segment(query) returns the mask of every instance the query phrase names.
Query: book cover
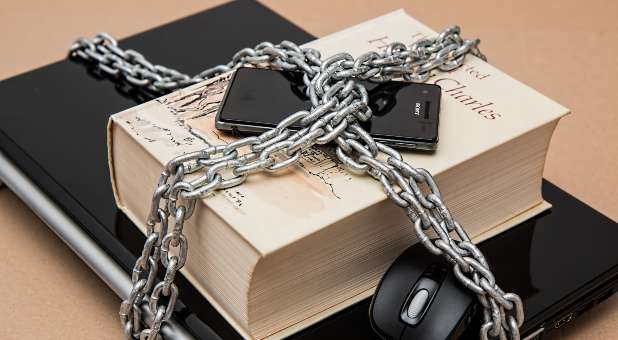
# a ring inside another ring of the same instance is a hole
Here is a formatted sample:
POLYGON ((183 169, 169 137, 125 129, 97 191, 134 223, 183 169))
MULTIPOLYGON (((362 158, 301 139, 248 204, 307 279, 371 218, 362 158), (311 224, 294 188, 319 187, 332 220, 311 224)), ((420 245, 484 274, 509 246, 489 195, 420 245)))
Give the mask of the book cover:
MULTIPOLYGON (((262 253, 271 252, 357 211, 387 199, 372 178, 350 175, 327 149, 314 148, 305 152, 298 167, 285 176, 275 177, 258 174, 241 186, 228 189, 208 199, 208 205, 231 225, 238 226, 238 231, 262 253), (290 223, 294 228, 282 227, 278 231, 266 216, 275 216, 290 223), (243 223, 248 216, 253 216, 253 223, 249 226, 243 223)), ((441 139, 435 154, 406 152, 403 157, 413 166, 425 168, 434 174, 439 174, 489 149, 513 139, 535 127, 549 123, 569 112, 565 108, 474 56, 468 56, 464 67, 432 77, 429 82, 440 85, 443 89, 440 132, 441 139)), ((214 118, 228 82, 229 74, 195 85, 117 114, 112 118, 121 127, 136 137, 140 144, 162 164, 177 155, 201 149, 209 145, 224 144, 234 139, 214 129, 214 118)), ((315 41, 306 45, 320 50, 325 57, 345 50, 355 55, 371 50, 383 48, 390 42, 399 41, 410 44, 419 38, 436 34, 402 11, 397 11, 315 41)))
MULTIPOLYGON (((259 256, 263 258, 358 213, 387 200, 379 184, 369 177, 350 175, 336 159, 331 148, 308 149, 297 166, 281 175, 255 174, 242 185, 224 190, 204 199, 204 204, 224 223, 232 228, 259 256), (273 219, 286 223, 272 223, 273 219)), ((470 161, 524 135, 547 126, 551 131, 558 118, 566 114, 568 110, 476 57, 468 56, 464 66, 453 71, 434 75, 429 81, 442 87, 440 142, 434 154, 406 152, 403 157, 413 166, 426 168, 436 176, 448 204, 463 195, 473 183, 449 182, 445 175, 456 166, 470 161)), ((162 167, 169 159, 181 154, 232 141, 234 137, 222 133, 214 128, 214 118, 230 78, 229 74, 189 87, 115 115, 110 120, 110 168, 114 170, 114 134, 121 130, 138 143, 157 165, 136 171, 155 182, 162 167)), ((343 51, 356 55, 371 50, 380 50, 396 40, 408 44, 436 33, 401 11, 396 11, 307 44, 321 51, 324 57, 343 51)), ((466 204, 451 206, 452 212, 463 226, 485 226, 470 234, 477 240, 513 225, 523 218, 539 212, 548 207, 540 196, 541 175, 538 179, 538 198, 526 206, 515 207, 512 211, 502 211, 488 203, 485 210, 466 215, 466 204)), ((323 310, 281 330, 282 334, 322 318, 370 294, 372 290, 363 285, 358 291, 327 306, 323 310)), ((111 170, 118 204, 136 224, 142 227, 147 206, 127 208, 124 203, 127 192, 117 191, 118 181, 111 170)), ((497 185, 494 192, 489 191, 479 199, 489 201, 502 189, 497 185)), ((150 196, 150 187, 130 190, 134 196, 138 190, 145 198, 150 196)), ((217 307, 226 315, 225 302, 214 300, 217 307)), ((232 323, 243 330, 239 317, 231 315, 232 323)), ((512 159, 513 166, 527 166, 523 160, 512 159)), ((549 141, 550 132, 542 145, 533 146, 544 149, 549 141)), ((405 223, 404 217, 393 223, 405 223)))

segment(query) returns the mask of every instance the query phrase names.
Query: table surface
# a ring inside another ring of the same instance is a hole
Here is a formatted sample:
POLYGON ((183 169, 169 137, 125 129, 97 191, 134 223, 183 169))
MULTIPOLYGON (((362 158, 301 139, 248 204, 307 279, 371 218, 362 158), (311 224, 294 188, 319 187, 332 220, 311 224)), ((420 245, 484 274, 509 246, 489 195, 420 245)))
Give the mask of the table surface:
MULTIPOLYGON (((455 23, 462 27, 464 37, 482 37, 482 49, 492 64, 571 109, 573 113, 560 122, 551 143, 545 169, 545 177, 614 220, 618 220, 618 116, 616 100, 618 65, 615 61, 618 53, 618 2, 601 0, 545 2, 525 0, 497 5, 492 1, 338 1, 334 0, 290 1, 267 0, 263 3, 316 36, 322 36, 398 8, 404 8, 411 14, 436 30, 455 23)), ((0 285, 2 292, 0 315, 0 339, 38 338, 43 339, 118 339, 121 335, 117 314, 119 298, 17 198, 5 187, 0 192, 0 221, 4 237, 0 238, 0 285)), ((153 1, 145 2, 112 0, 91 3, 77 0, 38 1, 37 0, 6 1, 0 14, 0 40, 3 46, 0 67, 0 80, 63 58, 71 42, 78 36, 91 36, 102 30, 121 38, 214 6, 225 1, 153 1)), ((615 338, 618 331, 618 296, 615 296, 562 329, 555 339, 615 338)))

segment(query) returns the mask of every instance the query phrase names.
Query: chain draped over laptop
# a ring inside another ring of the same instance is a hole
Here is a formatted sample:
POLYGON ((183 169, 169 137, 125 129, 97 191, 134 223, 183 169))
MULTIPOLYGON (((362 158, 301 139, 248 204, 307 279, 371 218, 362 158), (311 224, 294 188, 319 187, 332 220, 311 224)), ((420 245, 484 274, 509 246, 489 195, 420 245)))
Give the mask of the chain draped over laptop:
POLYGON ((319 51, 286 41, 276 45, 266 42, 238 51, 229 63, 210 68, 192 77, 166 67, 152 64, 136 51, 121 49, 113 38, 103 32, 91 40, 79 38, 70 49, 70 56, 90 63, 105 74, 157 95, 161 95, 205 80, 243 66, 267 67, 301 72, 312 106, 311 111, 301 111, 287 117, 273 129, 258 136, 246 137, 225 145, 210 146, 202 150, 178 156, 167 163, 154 190, 150 212, 147 221, 146 242, 132 272, 133 289, 120 308, 120 317, 127 339, 135 338, 152 340, 161 339, 159 333, 162 326, 172 315, 179 292, 173 278, 186 262, 188 245, 183 229, 184 222, 193 214, 196 201, 217 191, 243 183, 249 174, 261 171, 274 172, 291 166, 299 160, 302 151, 315 145, 335 143, 337 157, 351 171, 358 174, 368 174, 381 183, 388 197, 405 211, 419 240, 433 254, 443 256, 452 263, 454 274, 462 284, 476 294, 483 309, 483 324, 480 330, 480 339, 519 339, 519 328, 524 320, 522 301, 515 293, 507 293, 500 289, 483 255, 450 213, 431 174, 425 169, 413 167, 405 162, 398 151, 376 141, 358 124, 371 118, 367 90, 355 80, 387 81, 397 77, 414 82, 425 82, 434 70, 449 71, 462 65, 468 53, 485 59, 478 49, 479 40, 465 40, 460 37, 460 30, 457 26, 448 28, 434 38, 421 40, 408 47, 401 43, 393 43, 382 52, 369 52, 355 58, 344 52, 322 60, 319 51), (142 329, 142 318, 140 306, 146 302, 154 317, 148 328, 142 329), (288 128, 295 124, 303 127, 296 132, 288 128), (164 270, 163 280, 158 277, 161 265, 164 270))

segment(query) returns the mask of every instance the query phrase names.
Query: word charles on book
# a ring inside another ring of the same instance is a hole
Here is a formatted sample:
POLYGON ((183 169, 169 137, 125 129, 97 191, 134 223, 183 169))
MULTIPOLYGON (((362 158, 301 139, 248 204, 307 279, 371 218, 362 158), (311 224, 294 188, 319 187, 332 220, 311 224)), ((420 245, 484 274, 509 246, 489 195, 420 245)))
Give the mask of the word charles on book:
MULTIPOLYGON (((463 105, 473 112, 485 119, 492 120, 502 117, 501 114, 494 110, 494 103, 489 101, 481 101, 466 92, 468 85, 463 84, 460 80, 447 77, 437 77, 431 81, 441 87, 444 93, 463 105)), ((454 70, 450 72, 445 72, 446 75, 453 72, 462 71, 473 78, 480 81, 484 79, 489 78, 491 74, 482 72, 474 67, 469 65, 454 70)), ((393 41, 387 35, 367 41, 371 46, 380 50, 384 50, 393 41)), ((411 45, 420 40, 427 37, 421 33, 412 34, 412 41, 411 45)))

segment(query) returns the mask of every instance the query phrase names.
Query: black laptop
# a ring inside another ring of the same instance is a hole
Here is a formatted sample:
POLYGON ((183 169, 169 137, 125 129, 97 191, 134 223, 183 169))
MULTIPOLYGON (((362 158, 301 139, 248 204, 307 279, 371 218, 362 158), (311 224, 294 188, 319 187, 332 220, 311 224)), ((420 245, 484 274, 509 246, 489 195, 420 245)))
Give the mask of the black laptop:
MULTIPOLYGON (((106 125, 110 115, 150 99, 130 88, 116 84, 76 61, 64 60, 0 82, 0 178, 28 204, 120 295, 126 294, 131 270, 145 238, 115 206, 107 166, 106 125)), ((481 244, 503 288, 517 293, 523 298, 526 317, 522 330, 523 337, 536 338, 564 325, 616 291, 618 254, 614 249, 618 231, 614 222, 548 182, 543 182, 544 198, 554 205, 551 210, 481 244)), ((120 42, 123 47, 139 50, 157 63, 172 66, 191 75, 209 66, 225 62, 239 47, 253 45, 261 41, 291 40, 300 43, 312 40, 313 36, 256 2, 240 1, 221 6, 128 38, 120 42)), ((174 316, 174 324, 166 331, 169 338, 232 339, 241 337, 185 279, 180 277, 180 302, 174 316)), ((314 339, 336 338, 373 339, 377 337, 370 328, 367 310, 370 302, 366 299, 296 334, 291 338, 314 339)), ((477 338, 477 328, 469 331, 466 337, 477 338)))

